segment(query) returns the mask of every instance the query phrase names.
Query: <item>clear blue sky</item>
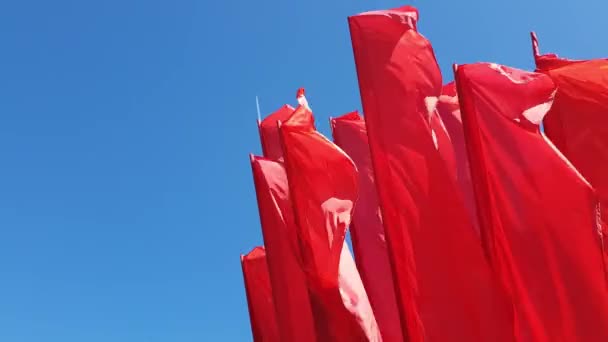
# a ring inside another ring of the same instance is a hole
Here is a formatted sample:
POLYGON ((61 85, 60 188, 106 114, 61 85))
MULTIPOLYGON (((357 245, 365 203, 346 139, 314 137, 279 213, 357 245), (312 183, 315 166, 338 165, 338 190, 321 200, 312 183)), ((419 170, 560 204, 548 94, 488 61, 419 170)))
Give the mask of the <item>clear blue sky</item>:
MULTIPOLYGON (((247 341, 251 340, 238 255, 262 242, 247 153, 260 153, 255 120, 255 94, 259 95, 263 112, 268 112, 286 102, 293 103, 296 87, 305 86, 321 130, 328 133, 327 118, 361 107, 345 16, 366 10, 404 5, 402 1, 224 1, 116 1, 43 1, 19 0, 0 3, 0 342, 134 342, 247 341)), ((451 79, 451 62, 493 61, 527 69, 532 66, 528 30, 537 30, 543 51, 552 50, 571 57, 608 56, 605 20, 607 1, 516 1, 412 1, 421 11, 420 31, 432 40, 446 80, 451 79)))

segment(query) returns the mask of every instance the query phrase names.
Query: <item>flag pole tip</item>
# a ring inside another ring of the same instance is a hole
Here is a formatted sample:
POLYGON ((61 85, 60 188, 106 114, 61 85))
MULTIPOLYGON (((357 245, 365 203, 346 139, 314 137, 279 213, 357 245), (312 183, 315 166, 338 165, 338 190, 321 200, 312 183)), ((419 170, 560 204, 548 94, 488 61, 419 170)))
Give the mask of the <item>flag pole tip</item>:
POLYGON ((257 114, 257 118, 258 122, 261 122, 261 112, 259 102, 259 98, 256 94, 256 104, 257 114))

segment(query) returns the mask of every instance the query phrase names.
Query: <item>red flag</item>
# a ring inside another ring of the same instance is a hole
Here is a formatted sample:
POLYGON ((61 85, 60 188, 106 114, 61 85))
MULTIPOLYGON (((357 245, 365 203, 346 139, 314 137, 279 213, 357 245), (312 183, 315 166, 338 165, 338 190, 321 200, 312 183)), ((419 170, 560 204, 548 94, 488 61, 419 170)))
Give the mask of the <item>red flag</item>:
POLYGON ((283 124, 280 133, 282 138, 285 163, 298 231, 305 270, 307 274, 318 332, 319 341, 382 341, 371 307, 356 267, 344 240, 358 193, 356 168, 346 154, 314 129, 314 120, 308 106, 300 100, 301 104, 290 119, 283 124))
POLYGON ((335 143, 343 149, 353 160, 358 170, 359 195, 350 228, 352 243, 356 261, 384 342, 403 341, 395 295, 393 279, 378 202, 370 156, 365 123, 356 111, 331 120, 331 125, 335 143))
POLYGON ((508 302, 492 275, 452 171, 446 161, 437 135, 439 131, 430 119, 434 113, 434 105, 442 90, 441 76, 430 43, 414 29, 418 11, 408 6, 399 9, 364 13, 349 18, 351 34, 376 183, 393 270, 402 328, 411 341, 512 341, 512 328, 508 302))
POLYGON ((277 122, 281 121, 285 121, 291 116, 294 111, 293 107, 289 105, 285 105, 268 116, 258 124, 262 148, 264 156, 273 160, 278 160, 282 158, 283 154, 280 142, 280 139, 277 128, 277 122))
POLYGON ((544 55, 538 55, 538 42, 534 33, 532 33, 533 43, 537 68, 549 75, 557 86, 557 91, 553 105, 543 121, 545 133, 592 185, 596 189, 601 200, 605 219, 608 218, 608 85, 608 59, 599 59, 584 61, 575 61, 558 58, 554 54, 544 55), (549 59, 553 63, 546 63, 549 59))
MULTIPOLYGON (((316 340, 315 330, 306 280, 302 267, 295 223, 289 196, 289 189, 283 164, 260 157, 251 156, 251 161, 264 240, 266 248, 270 278, 273 290, 273 296, 277 314, 277 319, 282 341, 309 342, 316 340)), ((271 150, 275 150, 274 145, 270 143, 271 150)))
POLYGON ((272 289, 269 278, 264 247, 256 247, 250 253, 245 256, 241 255, 241 262, 243 273, 253 337, 254 342, 280 342, 276 319, 275 309, 273 305, 272 289))
POLYGON ((601 237, 597 217, 597 199, 592 189, 577 171, 540 132, 539 124, 552 103, 555 86, 548 76, 490 64, 481 63, 457 67, 456 79, 471 166, 481 219, 481 227, 486 236, 492 262, 513 299, 516 321, 516 339, 522 341, 608 341, 608 296, 601 237))

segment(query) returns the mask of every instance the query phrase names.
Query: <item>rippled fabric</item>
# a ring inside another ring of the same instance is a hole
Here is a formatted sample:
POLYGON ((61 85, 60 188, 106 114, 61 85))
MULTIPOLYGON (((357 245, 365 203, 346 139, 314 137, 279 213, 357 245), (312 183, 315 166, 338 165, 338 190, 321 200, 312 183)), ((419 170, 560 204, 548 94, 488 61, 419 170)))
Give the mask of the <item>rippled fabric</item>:
POLYGON ((272 285, 274 302, 277 314, 277 320, 282 341, 307 342, 314 342, 316 338, 313 318, 305 275, 302 266, 295 222, 289 196, 289 188, 285 171, 282 163, 259 157, 252 156, 251 161, 255 187, 268 263, 270 278, 272 285))
POLYGON ((443 155, 441 134, 434 109, 442 90, 442 79, 430 43, 414 29, 418 12, 410 6, 399 9, 364 13, 349 18, 350 28, 375 177, 396 285, 403 332, 412 341, 513 341, 510 307, 507 298, 494 277, 486 260, 473 224, 454 176, 453 162, 448 158, 450 154, 443 155))
POLYGON ((608 297, 605 268, 602 252, 602 242, 598 233, 597 206, 598 200, 592 189, 576 170, 541 133, 539 125, 553 101, 555 87, 549 76, 519 70, 493 64, 481 63, 461 66, 456 69, 456 78, 473 178, 482 227, 493 265, 513 299, 516 321, 516 336, 518 341, 608 341, 608 297))
POLYGON ((302 104, 281 127, 280 132, 282 138, 285 163, 301 247, 304 268, 307 274, 319 339, 323 341, 382 341, 368 298, 353 259, 344 241, 346 232, 351 221, 352 209, 358 195, 357 170, 352 162, 345 153, 315 130, 312 113, 302 104))
POLYGON ((352 223, 350 227, 351 237, 355 259, 370 301, 384 341, 389 342, 399 342, 403 341, 396 301, 393 279, 385 238, 375 185, 365 123, 362 117, 356 112, 352 112, 331 120, 334 142, 344 150, 352 159, 358 170, 359 197, 353 215, 352 223))
POLYGON ((266 262, 266 256, 264 247, 257 247, 245 256, 241 256, 241 262, 243 273, 247 299, 253 338, 254 342, 278 342, 280 341, 276 318, 275 309, 273 303, 272 291, 268 273, 268 268, 266 262))

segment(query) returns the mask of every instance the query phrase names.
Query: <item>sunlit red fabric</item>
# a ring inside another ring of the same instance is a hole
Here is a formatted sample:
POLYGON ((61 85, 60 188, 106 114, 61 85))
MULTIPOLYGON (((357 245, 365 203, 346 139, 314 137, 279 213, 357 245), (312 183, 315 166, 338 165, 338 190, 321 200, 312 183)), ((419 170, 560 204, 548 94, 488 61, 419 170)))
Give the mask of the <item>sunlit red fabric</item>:
POLYGON ((513 299, 516 321, 516 337, 518 341, 608 341, 608 295, 600 236, 598 232, 597 207, 598 200, 592 189, 574 168, 541 133, 539 124, 552 103, 555 86, 548 76, 505 67, 494 64, 481 63, 461 66, 456 69, 456 78, 474 184, 481 218, 481 228, 486 234, 492 262, 513 299))
POLYGON ((275 160, 282 158, 283 153, 281 148, 280 139, 277 127, 278 122, 287 120, 291 116, 294 111, 293 107, 289 105, 285 105, 268 116, 258 123, 262 148, 264 156, 270 159, 275 160))
POLYGON ((439 137, 434 142, 433 133, 437 126, 432 123, 433 105, 441 94, 442 88, 441 76, 430 43, 413 28, 411 14, 416 11, 409 6, 399 9, 366 13, 349 18, 351 34, 378 193, 397 289, 397 297, 404 333, 412 341, 513 341, 510 307, 506 297, 491 273, 454 176, 443 155, 439 137))
POLYGON ((352 159, 358 170, 359 195, 350 228, 351 237, 356 263, 376 318, 384 342, 403 341, 396 301, 393 279, 378 202, 364 119, 356 112, 352 112, 337 118, 332 119, 331 123, 334 140, 352 159))
POLYGON ((347 155, 314 129, 314 121, 311 112, 301 105, 280 129, 291 196, 297 224, 304 266, 307 275, 319 337, 320 341, 382 341, 369 301, 352 257, 344 241, 348 226, 351 220, 353 206, 358 196, 357 171, 353 163, 347 155))
POLYGON ((274 302, 282 341, 291 341, 312 342, 316 340, 315 330, 306 280, 300 259, 300 251, 294 218, 289 195, 289 188, 285 171, 282 163, 259 157, 252 156, 251 161, 255 187, 268 263, 270 278, 272 285, 274 302))
POLYGON ((265 251, 263 247, 257 247, 245 256, 241 256, 241 262, 245 286, 253 338, 254 342, 278 342, 280 341, 276 318, 275 309, 273 303, 272 291, 267 268, 265 251))

